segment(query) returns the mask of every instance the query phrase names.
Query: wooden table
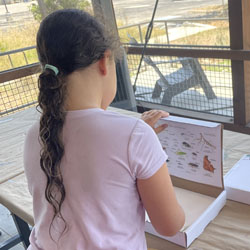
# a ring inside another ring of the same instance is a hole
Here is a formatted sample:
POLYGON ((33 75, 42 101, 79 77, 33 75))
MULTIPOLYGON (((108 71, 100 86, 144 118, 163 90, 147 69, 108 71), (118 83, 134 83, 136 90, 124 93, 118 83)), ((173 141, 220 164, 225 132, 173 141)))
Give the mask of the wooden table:
POLYGON ((12 115, 6 116, 0 118, 0 171, 0 183, 4 182, 7 180, 20 174, 24 172, 23 165, 23 159, 22 161, 23 153, 23 145, 25 136, 30 126, 35 120, 39 118, 38 113, 35 108, 30 108, 30 109, 16 113, 12 115))
MULTIPOLYGON (((20 230, 24 232, 23 239, 27 238, 29 231, 27 224, 33 225, 32 199, 28 191, 26 180, 23 172, 22 155, 24 137, 29 127, 39 117, 34 108, 29 109, 0 119, 1 153, 0 164, 0 202, 14 214, 14 219, 17 220, 17 227, 20 226, 20 230)), ((229 249, 236 250, 246 250, 250 249, 250 206, 231 201, 227 201, 226 205, 215 219, 207 227, 198 239, 196 239, 188 249, 196 250, 200 249, 209 250, 225 250, 229 249)), ((225 146, 224 151, 233 153, 228 155, 224 163, 226 173, 233 164, 235 158, 239 158, 245 153, 249 153, 250 147, 243 149, 242 145, 247 145, 250 141, 250 136, 235 133, 226 131, 224 141, 225 146), (235 140, 240 138, 242 141, 240 150, 235 140), (236 148, 233 152, 233 144, 236 148), (237 152, 239 156, 235 156, 237 152)), ((146 237, 149 249, 166 250, 164 249, 177 250, 184 248, 157 237, 146 233, 146 237)), ((137 117, 141 115, 132 112, 110 108, 113 110, 125 114, 137 117)))

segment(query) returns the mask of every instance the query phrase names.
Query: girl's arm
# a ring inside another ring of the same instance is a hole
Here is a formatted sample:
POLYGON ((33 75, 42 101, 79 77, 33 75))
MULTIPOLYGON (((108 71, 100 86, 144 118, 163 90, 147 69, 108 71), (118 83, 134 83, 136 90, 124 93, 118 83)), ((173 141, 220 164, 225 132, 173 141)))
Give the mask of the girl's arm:
MULTIPOLYGON (((154 175, 147 179, 138 179, 137 182, 138 189, 143 203, 150 218, 151 222, 158 233, 166 236, 170 236, 174 235, 183 227, 185 220, 185 215, 183 210, 178 203, 176 199, 175 193, 172 184, 168 171, 166 163, 163 164, 163 165, 154 175)), ((157 110, 149 110, 151 111, 144 112, 141 117, 146 123, 152 127, 157 134, 164 130, 166 127, 166 123, 156 128, 155 125, 160 118, 167 117, 169 116, 169 113, 163 111, 157 110)))
POLYGON ((166 163, 164 163, 162 167, 151 177, 147 179, 138 179, 137 182, 138 190, 145 208, 148 214, 152 224, 158 233, 162 235, 168 236, 172 236, 176 234, 183 226, 185 221, 185 215, 183 210, 180 206, 176 198, 175 194, 170 177, 168 171, 166 163))

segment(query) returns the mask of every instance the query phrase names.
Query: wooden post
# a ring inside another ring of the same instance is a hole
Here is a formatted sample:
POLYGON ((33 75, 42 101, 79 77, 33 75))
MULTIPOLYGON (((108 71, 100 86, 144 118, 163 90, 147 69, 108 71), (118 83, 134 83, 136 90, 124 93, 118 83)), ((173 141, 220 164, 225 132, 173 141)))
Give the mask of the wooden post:
POLYGON ((38 4, 41 12, 42 18, 43 19, 47 16, 47 12, 46 7, 44 1, 45 0, 38 0, 38 4))
POLYGON ((95 17, 106 26, 106 30, 108 26, 108 31, 113 33, 113 35, 119 36, 117 26, 114 9, 113 6, 112 0, 92 0, 92 4, 94 12, 95 17))
MULTIPOLYGON (((242 126, 246 126, 246 113, 245 90, 244 67, 244 62, 239 60, 231 60, 232 73, 233 93, 233 97, 234 119, 234 124, 242 126)), ((233 0, 228 1, 229 14, 229 18, 230 40, 230 48, 236 50, 243 50, 243 29, 242 20, 243 22, 242 13, 242 0, 237 1, 233 0)))
MULTIPOLYGON (((246 50, 250 50, 250 5, 250 1, 248 0, 242 0, 242 14, 243 34, 243 49, 246 50)), ((245 95, 245 108, 246 122, 247 124, 250 123, 250 61, 245 61, 244 64, 244 75, 245 95)))

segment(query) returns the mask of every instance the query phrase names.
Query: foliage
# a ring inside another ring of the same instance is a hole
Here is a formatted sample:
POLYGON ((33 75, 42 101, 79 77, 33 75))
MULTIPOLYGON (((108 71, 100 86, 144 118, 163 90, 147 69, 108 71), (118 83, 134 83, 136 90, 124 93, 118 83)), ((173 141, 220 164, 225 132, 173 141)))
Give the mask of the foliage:
MULTIPOLYGON (((46 9, 46 13, 49 14, 57 10, 62 9, 66 9, 73 8, 85 10, 90 8, 90 2, 87 0, 69 0, 71 1, 65 0, 56 0, 58 1, 50 0, 43 0, 46 9)), ((35 19, 35 20, 40 21, 42 20, 42 15, 41 10, 39 5, 33 3, 30 8, 31 11, 35 19)))

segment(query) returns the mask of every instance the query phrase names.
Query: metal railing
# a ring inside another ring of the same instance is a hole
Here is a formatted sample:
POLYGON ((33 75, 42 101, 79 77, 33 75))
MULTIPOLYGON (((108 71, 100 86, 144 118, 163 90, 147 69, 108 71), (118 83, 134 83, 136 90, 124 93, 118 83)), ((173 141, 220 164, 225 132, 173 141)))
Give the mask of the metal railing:
POLYGON ((18 56, 20 61, 18 67, 28 65, 36 62, 30 62, 26 53, 36 49, 36 46, 30 46, 28 47, 27 47, 10 51, 0 53, 0 59, 3 61, 6 56, 8 60, 8 62, 9 68, 6 64, 6 70, 17 68, 17 66, 15 66, 15 63, 12 57, 13 56, 15 56, 16 59, 18 56), (21 53, 21 58, 20 56, 21 53))
POLYGON ((37 80, 38 74, 40 71, 40 65, 37 63, 30 65, 1 72, 0 73, 0 117, 31 106, 37 104, 37 93, 38 95, 37 80))
MULTIPOLYGON (((164 76, 170 75, 182 67, 181 63, 172 61, 181 58, 197 58, 199 64, 207 78, 210 85, 215 93, 216 98, 208 100, 199 84, 184 91, 173 97, 173 102, 167 105, 162 102, 162 96, 157 99, 152 98, 152 93, 156 83, 160 78, 152 66, 148 65, 140 73, 135 94, 138 106, 145 108, 162 108, 166 107, 168 111, 178 115, 187 115, 201 119, 205 117, 209 120, 214 120, 223 122, 227 128, 233 129, 234 123, 234 114, 235 107, 239 102, 235 102, 234 93, 234 88, 231 67, 231 61, 239 61, 250 60, 250 51, 236 50, 231 50, 225 46, 220 48, 208 47, 202 46, 198 47, 184 46, 150 45, 146 50, 146 56, 150 56, 153 61, 167 62, 158 67, 164 76)), ((38 63, 9 70, 0 73, 0 115, 4 115, 26 107, 35 104, 37 100, 37 74, 40 69, 38 63)), ((131 81, 133 84, 140 57, 142 51, 142 45, 136 46, 126 45, 128 57, 128 64, 130 71, 131 81)), ((11 54, 22 51, 24 53, 30 49, 36 48, 34 46, 19 50, 13 51, 11 54)))
MULTIPOLYGON (((171 48, 167 46, 159 46, 151 45, 145 52, 146 58, 150 57, 157 65, 163 63, 165 65, 158 67, 163 76, 170 81, 173 74, 183 67, 180 62, 175 63, 171 66, 172 61, 177 61, 181 58, 186 58, 197 59, 201 68, 213 90, 215 92, 216 98, 209 99, 206 95, 202 86, 201 80, 197 79, 197 85, 189 88, 182 92, 178 89, 173 91, 179 91, 178 95, 173 94, 172 101, 167 104, 163 101, 167 88, 162 88, 160 96, 154 98, 153 94, 156 88, 157 82, 161 81, 161 77, 155 68, 148 66, 147 69, 141 69, 138 79, 136 91, 135 93, 139 110, 152 109, 152 108, 165 109, 174 114, 208 120, 219 121, 225 124, 225 128, 246 133, 250 133, 249 125, 239 125, 237 119, 244 115, 242 109, 241 114, 235 113, 244 101, 244 97, 245 93, 239 93, 237 90, 244 82, 238 78, 238 82, 235 82, 234 74, 237 74, 234 69, 232 63, 240 61, 250 61, 250 51, 242 50, 233 50, 224 47, 215 49, 209 47, 205 48, 199 48, 188 46, 188 48, 171 48)), ((138 46, 127 45, 128 60, 131 72, 132 83, 135 77, 136 71, 143 48, 143 46, 138 46)))
MULTIPOLYGON (((177 48, 159 47, 153 45, 146 49, 146 57, 150 56, 153 61, 158 62, 164 62, 163 66, 158 66, 164 76, 170 75, 182 67, 181 63, 176 61, 180 58, 196 58, 208 80, 217 98, 208 99, 205 94, 204 90, 198 82, 197 86, 192 87, 174 96, 171 103, 166 106, 162 101, 162 95, 156 99, 152 98, 152 94, 156 83, 160 78, 152 66, 148 65, 146 69, 142 69, 138 78, 137 89, 135 93, 138 107, 143 109, 156 108, 166 109, 173 114, 223 122, 226 128, 246 133, 250 133, 250 129, 244 126, 238 126, 235 122, 235 115, 234 111, 240 103, 234 98, 236 85, 233 84, 233 80, 231 68, 231 61, 250 61, 250 51, 238 50, 232 50, 224 48, 213 50, 209 47, 205 48, 187 47, 181 49, 179 45, 177 48)), ((39 64, 33 64, 23 67, 9 70, 0 73, 0 116, 33 105, 37 102, 37 74, 40 69, 39 64)), ((132 84, 142 50, 142 46, 131 46, 126 46, 128 57, 128 65, 130 69, 132 84)), ((164 95, 164 88, 161 94, 164 95)))
MULTIPOLYGON (((141 104, 145 102, 149 103, 195 111, 228 117, 233 117, 233 99, 231 67, 231 61, 227 59, 219 57, 215 58, 207 57, 203 55, 196 58, 195 55, 200 51, 196 49, 175 49, 174 52, 165 48, 158 48, 155 46, 146 49, 147 54, 144 59, 144 62, 149 65, 146 69, 142 69, 139 75, 135 94, 137 101, 141 104), (157 91, 158 85, 161 85, 161 89, 157 91), (191 50, 192 53, 186 53, 191 50)), ((142 47, 134 47, 128 46, 128 57, 132 81, 134 80, 138 65, 138 59, 142 51, 142 47)), ((206 51, 211 51, 207 49, 206 51)))
MULTIPOLYGON (((228 18, 184 18, 180 19, 174 19, 158 20, 154 20, 154 24, 156 28, 158 26, 162 27, 163 26, 165 30, 165 33, 167 44, 170 44, 170 39, 169 28, 172 26, 180 25, 186 23, 199 23, 215 21, 228 21, 228 18)), ((149 22, 140 22, 140 23, 122 26, 118 28, 118 31, 127 30, 128 34, 129 33, 129 29, 133 28, 137 28, 138 33, 139 35, 139 39, 140 43, 144 43, 143 28, 144 27, 148 26, 149 22)))

